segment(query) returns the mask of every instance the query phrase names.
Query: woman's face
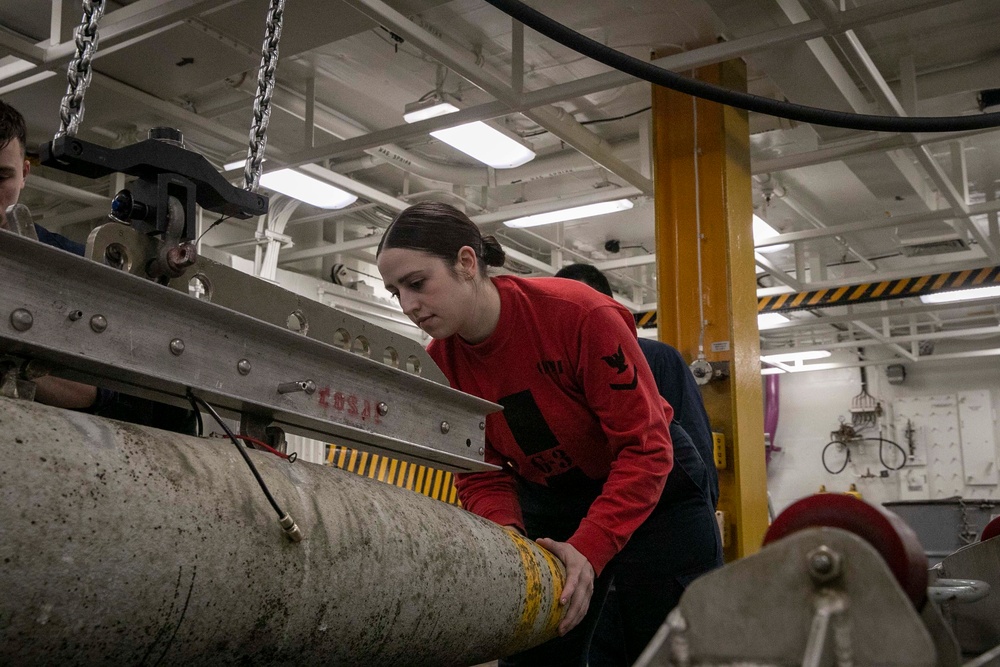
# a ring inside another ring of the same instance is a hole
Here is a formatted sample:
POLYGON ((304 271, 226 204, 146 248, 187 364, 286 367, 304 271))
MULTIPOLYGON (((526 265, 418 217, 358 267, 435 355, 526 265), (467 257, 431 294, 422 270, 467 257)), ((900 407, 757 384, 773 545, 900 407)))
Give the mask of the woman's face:
POLYGON ((462 331, 474 306, 475 295, 473 275, 458 262, 451 267, 442 259, 422 251, 398 248, 383 249, 378 258, 378 267, 387 290, 397 298, 404 313, 422 330, 435 339, 443 339, 462 331))

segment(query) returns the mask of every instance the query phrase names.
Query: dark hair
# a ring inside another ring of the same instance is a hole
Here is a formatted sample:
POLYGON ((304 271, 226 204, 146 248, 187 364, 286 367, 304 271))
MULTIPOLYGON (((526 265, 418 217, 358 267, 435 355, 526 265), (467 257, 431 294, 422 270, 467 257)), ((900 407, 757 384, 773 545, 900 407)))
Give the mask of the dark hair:
POLYGON ((480 274, 485 277, 487 266, 501 267, 505 261, 504 250, 492 235, 483 236, 477 225, 470 220, 467 215, 449 204, 429 201, 415 204, 400 212, 385 231, 377 249, 376 257, 385 249, 398 248, 422 251, 442 259, 451 267, 455 262, 460 249, 465 246, 471 247, 479 258, 480 274))
POLYGON ((568 265, 564 267, 555 273, 555 277, 571 279, 584 283, 596 290, 608 296, 613 298, 612 292, 609 282, 603 273, 593 265, 577 263, 568 265))
POLYGON ((17 139, 23 156, 26 148, 26 126, 24 117, 20 112, 10 105, 0 100, 0 151, 4 148, 13 140, 17 139))

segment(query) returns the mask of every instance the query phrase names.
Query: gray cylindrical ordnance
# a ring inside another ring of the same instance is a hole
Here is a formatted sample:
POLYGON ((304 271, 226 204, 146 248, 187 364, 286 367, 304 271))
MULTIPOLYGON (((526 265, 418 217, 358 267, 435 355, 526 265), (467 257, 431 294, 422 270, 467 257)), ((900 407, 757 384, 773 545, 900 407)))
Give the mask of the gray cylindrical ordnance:
POLYGON ((250 453, 280 506, 294 517, 306 539, 292 544, 283 535, 276 516, 233 445, 227 441, 186 437, 19 401, 0 399, 3 463, 0 472, 0 664, 189 664, 468 665, 523 649, 553 636, 562 611, 558 603, 565 573, 555 557, 520 536, 450 505, 337 469, 300 462, 292 464, 266 453, 250 453))

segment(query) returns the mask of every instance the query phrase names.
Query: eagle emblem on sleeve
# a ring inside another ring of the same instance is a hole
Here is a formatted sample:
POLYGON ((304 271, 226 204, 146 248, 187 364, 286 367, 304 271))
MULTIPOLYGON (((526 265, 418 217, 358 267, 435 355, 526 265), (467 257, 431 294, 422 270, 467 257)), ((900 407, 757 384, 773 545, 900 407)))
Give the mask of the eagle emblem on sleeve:
MULTIPOLYGON (((619 344, 616 352, 611 355, 601 357, 602 360, 615 370, 618 375, 624 373, 628 370, 629 366, 626 360, 625 355, 620 344, 619 344)), ((633 376, 630 382, 624 383, 610 383, 609 387, 613 390, 632 390, 636 388, 638 379, 636 370, 633 366, 633 376)))

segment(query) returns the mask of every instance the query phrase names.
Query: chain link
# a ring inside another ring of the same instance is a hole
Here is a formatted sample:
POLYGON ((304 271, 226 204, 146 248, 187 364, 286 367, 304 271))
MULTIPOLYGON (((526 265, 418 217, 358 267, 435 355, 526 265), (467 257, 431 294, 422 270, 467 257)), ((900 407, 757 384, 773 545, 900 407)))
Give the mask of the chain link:
POLYGON ((67 89, 60 105, 60 128, 56 134, 55 139, 66 136, 72 137, 76 135, 84 114, 84 97, 92 77, 91 62, 98 46, 98 26, 105 10, 105 0, 83 0, 83 14, 80 25, 73 31, 77 49, 75 57, 70 61, 67 70, 67 89))
POLYGON ((282 26, 285 0, 271 0, 266 20, 265 36, 262 48, 262 57, 258 74, 257 89, 253 109, 253 119, 249 134, 249 145, 244 174, 245 180, 244 190, 256 191, 262 170, 262 164, 267 138, 266 134, 271 110, 271 100, 275 84, 275 74, 278 58, 278 49, 282 26))

